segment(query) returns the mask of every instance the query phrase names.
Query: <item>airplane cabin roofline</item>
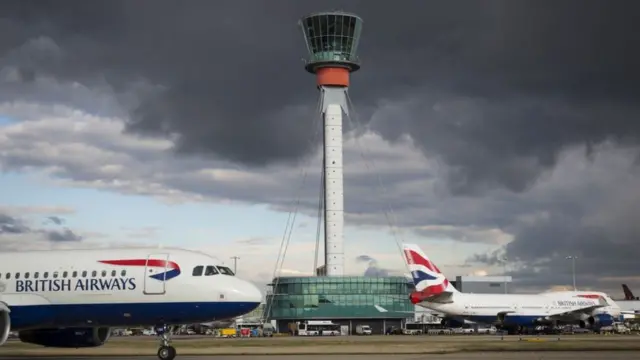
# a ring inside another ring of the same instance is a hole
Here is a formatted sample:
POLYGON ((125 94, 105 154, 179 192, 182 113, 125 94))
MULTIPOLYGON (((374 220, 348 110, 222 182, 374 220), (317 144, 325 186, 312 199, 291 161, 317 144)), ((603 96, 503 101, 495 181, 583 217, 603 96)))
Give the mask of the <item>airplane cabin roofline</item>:
POLYGON ((216 257, 201 251, 176 247, 148 247, 143 246, 139 247, 124 247, 102 248, 89 248, 67 249, 51 249, 31 250, 17 251, 19 250, 7 251, 0 251, 0 256, 7 255, 14 255, 18 254, 23 255, 49 253, 47 254, 56 253, 58 254, 84 252, 109 251, 147 251, 151 254, 163 253, 161 251, 171 251, 182 252, 201 255, 216 259, 216 257))

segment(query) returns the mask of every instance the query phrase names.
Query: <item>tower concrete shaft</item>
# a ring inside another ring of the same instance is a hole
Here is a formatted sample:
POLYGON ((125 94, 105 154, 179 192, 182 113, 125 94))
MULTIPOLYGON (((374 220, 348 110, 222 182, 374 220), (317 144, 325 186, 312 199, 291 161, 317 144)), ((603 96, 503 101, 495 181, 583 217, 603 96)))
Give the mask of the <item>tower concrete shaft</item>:
POLYGON ((343 114, 349 116, 347 101, 347 92, 351 73, 361 68, 356 53, 363 21, 358 16, 343 12, 327 12, 312 14, 300 20, 309 56, 305 67, 307 71, 316 75, 317 87, 321 93, 321 110, 323 118, 324 199, 325 268, 327 276, 344 276, 344 198, 343 175, 343 114))
POLYGON ((325 260, 327 276, 344 276, 344 207, 343 142, 343 113, 348 115, 346 98, 347 87, 321 86, 323 125, 324 191, 324 207, 325 260))

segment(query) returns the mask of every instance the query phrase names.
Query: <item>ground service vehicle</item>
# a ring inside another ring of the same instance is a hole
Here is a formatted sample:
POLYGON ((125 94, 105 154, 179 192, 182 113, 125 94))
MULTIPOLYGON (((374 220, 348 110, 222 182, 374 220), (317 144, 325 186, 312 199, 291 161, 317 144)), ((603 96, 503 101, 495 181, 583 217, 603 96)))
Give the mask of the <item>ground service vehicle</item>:
POLYGON ((357 325, 356 328, 356 334, 359 335, 370 335, 372 334, 372 330, 370 326, 368 325, 357 325))

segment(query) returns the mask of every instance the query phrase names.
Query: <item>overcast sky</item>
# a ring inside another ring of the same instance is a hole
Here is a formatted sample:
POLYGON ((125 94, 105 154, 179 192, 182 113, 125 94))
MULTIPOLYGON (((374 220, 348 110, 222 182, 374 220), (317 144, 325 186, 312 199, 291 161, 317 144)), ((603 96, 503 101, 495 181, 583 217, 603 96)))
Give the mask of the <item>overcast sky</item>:
POLYGON ((640 3, 633 1, 374 1, 246 0, 192 1, 0 1, 0 248, 24 248, 166 244, 205 249, 229 264, 229 256, 239 255, 239 274, 265 283, 273 274, 287 217, 304 176, 300 211, 282 273, 309 273, 313 263, 320 168, 314 77, 304 71, 305 47, 297 20, 309 12, 336 9, 355 12, 365 20, 359 52, 363 68, 352 76, 351 94, 356 114, 345 134, 346 255, 348 272, 361 275, 373 260, 380 269, 400 273, 404 268, 395 241, 416 241, 449 277, 470 273, 503 273, 502 257, 522 292, 571 284, 571 265, 564 257, 577 255, 578 286, 607 290, 620 297, 620 282, 640 289, 640 239, 639 116, 640 78, 637 19, 640 3), (391 224, 399 229, 392 231, 384 212, 392 212, 391 224))

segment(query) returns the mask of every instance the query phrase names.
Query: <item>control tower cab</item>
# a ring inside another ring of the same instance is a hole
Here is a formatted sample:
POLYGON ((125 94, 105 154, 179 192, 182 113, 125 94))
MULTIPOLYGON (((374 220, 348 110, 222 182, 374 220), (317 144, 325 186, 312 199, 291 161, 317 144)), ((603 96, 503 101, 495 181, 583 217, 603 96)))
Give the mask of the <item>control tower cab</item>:
POLYGON ((358 57, 356 53, 362 28, 363 19, 353 14, 337 12, 324 12, 311 14, 301 19, 299 23, 303 31, 309 56, 306 60, 306 70, 311 73, 317 74, 317 86, 330 86, 349 87, 349 73, 358 70, 360 66, 358 57))

